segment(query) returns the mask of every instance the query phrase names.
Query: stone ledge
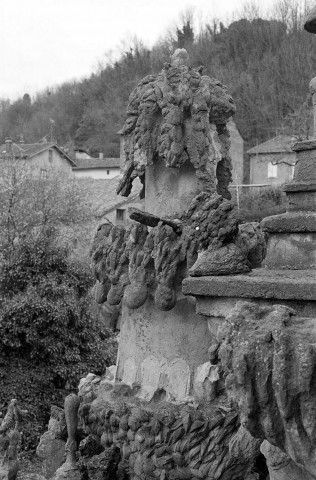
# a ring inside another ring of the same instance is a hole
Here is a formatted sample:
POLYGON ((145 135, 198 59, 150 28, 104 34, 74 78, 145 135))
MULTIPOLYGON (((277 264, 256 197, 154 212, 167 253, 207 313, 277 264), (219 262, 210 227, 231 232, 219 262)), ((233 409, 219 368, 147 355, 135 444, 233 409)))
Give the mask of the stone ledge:
POLYGON ((273 270, 257 269, 247 274, 236 275, 201 277, 191 277, 184 280, 182 286, 183 293, 186 295, 219 297, 265 298, 280 299, 311 300, 316 301, 316 270, 273 270))
POLYGON ((304 212, 300 211, 298 212, 289 212, 264 218, 261 223, 261 227, 265 232, 274 233, 301 233, 316 232, 316 213, 308 211, 304 212))

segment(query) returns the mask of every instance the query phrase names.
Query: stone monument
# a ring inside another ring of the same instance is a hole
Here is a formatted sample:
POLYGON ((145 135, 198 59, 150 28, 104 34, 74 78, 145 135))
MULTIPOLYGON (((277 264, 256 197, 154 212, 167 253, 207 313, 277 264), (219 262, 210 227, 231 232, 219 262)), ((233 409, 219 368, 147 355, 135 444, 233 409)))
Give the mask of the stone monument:
MULTIPOLYGON (((122 131, 125 139, 125 168, 118 192, 128 196, 136 176, 141 179, 145 201, 145 212, 132 209, 129 216, 136 221, 127 228, 105 224, 98 229, 92 250, 98 301, 116 305, 122 302, 121 332, 116 370, 109 369, 103 378, 90 374, 79 383, 79 402, 74 402, 86 435, 75 456, 74 448, 68 449, 68 469, 61 467, 62 478, 77 478, 135 480, 197 480, 243 480, 258 479, 257 463, 265 456, 271 480, 316 480, 316 338, 315 187, 316 183, 315 140, 299 143, 294 147, 297 157, 294 180, 284 187, 289 201, 286 214, 266 218, 261 224, 240 224, 228 190, 231 174, 227 122, 236 108, 224 85, 204 75, 202 68, 192 69, 186 50, 177 50, 159 75, 144 78, 130 95, 126 121, 122 131)), ((74 430, 67 423, 71 446, 75 447, 74 430)))
MULTIPOLYGON (((267 254, 262 268, 237 276, 189 278, 183 281, 183 293, 196 296, 197 302, 196 310, 207 318, 214 335, 213 346, 225 380, 225 388, 237 409, 241 423, 253 437, 264 440, 260 449, 266 457, 271 480, 316 480, 316 438, 314 434, 316 426, 316 352, 315 348, 316 324, 316 143, 315 137, 311 140, 296 143, 293 148, 296 153, 296 163, 293 181, 284 186, 288 201, 287 213, 265 218, 260 225, 268 235, 267 254)), ((306 23, 307 30, 316 33, 315 9, 306 23)), ((310 82, 310 90, 313 98, 315 120, 315 78, 310 82)))
MULTIPOLYGON (((240 227, 228 188, 231 178, 231 161, 229 155, 229 135, 226 124, 235 112, 234 101, 220 82, 203 74, 203 68, 192 69, 187 51, 178 49, 159 75, 145 77, 131 94, 124 128, 125 168, 118 192, 127 197, 137 176, 141 179, 146 212, 131 209, 130 216, 136 222, 127 228, 105 224, 99 228, 92 249, 95 275, 98 281, 98 300, 116 305, 122 301, 121 330, 116 372, 114 382, 99 378, 97 394, 88 397, 83 394, 79 412, 89 436, 86 441, 98 464, 106 453, 109 466, 119 449, 118 478, 187 478, 244 479, 250 472, 261 445, 240 424, 236 413, 227 399, 213 350, 208 350, 213 340, 207 321, 195 311, 195 299, 182 294, 182 282, 190 273, 195 276, 247 272, 261 264, 265 254, 265 238, 257 224, 240 227), (106 450, 98 452, 98 444, 106 450)), ((87 470, 94 461, 82 459, 87 470)), ((81 389, 88 389, 83 381, 81 389)))

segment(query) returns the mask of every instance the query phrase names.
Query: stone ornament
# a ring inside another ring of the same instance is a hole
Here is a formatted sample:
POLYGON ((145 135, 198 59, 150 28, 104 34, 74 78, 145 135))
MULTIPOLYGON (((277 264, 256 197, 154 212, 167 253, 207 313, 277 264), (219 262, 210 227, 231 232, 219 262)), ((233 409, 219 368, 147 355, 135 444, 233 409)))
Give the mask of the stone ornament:
POLYGON ((231 160, 229 154, 229 134, 225 124, 236 111, 235 105, 225 86, 220 82, 202 74, 203 66, 196 69, 191 68, 188 53, 183 49, 177 49, 171 57, 171 63, 165 64, 163 71, 156 76, 151 75, 144 78, 130 95, 126 121, 122 131, 125 141, 125 164, 123 177, 117 192, 126 197, 131 192, 133 180, 138 176, 144 183, 145 166, 152 164, 157 156, 163 159, 167 167, 178 168, 189 160, 196 170, 197 175, 206 190, 220 193, 227 198, 231 198, 227 188, 231 178, 231 160))
POLYGON ((128 478, 149 480, 153 478, 178 479, 202 479, 209 480, 246 478, 259 451, 260 441, 254 439, 240 425, 236 413, 229 409, 215 408, 211 410, 196 409, 187 405, 160 404, 153 406, 135 405, 134 400, 119 396, 110 402, 99 397, 90 403, 81 403, 79 410, 88 437, 80 443, 80 468, 82 472, 89 472, 89 478, 102 478, 111 479, 110 472, 116 472, 116 479, 121 480, 128 478))
POLYGON ((81 476, 77 464, 77 441, 76 439, 78 423, 78 410, 80 402, 78 396, 75 394, 70 394, 65 399, 64 406, 64 410, 68 436, 65 448, 66 458, 65 462, 56 472, 53 478, 55 480, 61 480, 65 479, 70 480, 80 480, 81 476))
POLYGON ((51 406, 51 414, 48 426, 48 430, 41 437, 38 445, 36 451, 37 456, 43 460, 42 467, 42 474, 49 479, 64 462, 67 431, 64 410, 56 406, 51 406))
MULTIPOLYGON (((145 303, 149 290, 153 290, 156 306, 161 310, 171 310, 176 304, 176 287, 187 274, 188 268, 191 276, 212 275, 220 275, 247 272, 260 265, 266 254, 265 237, 257 223, 240 226, 233 204, 216 193, 211 196, 202 191, 191 203, 187 212, 179 218, 173 227, 161 220, 149 231, 144 224, 133 224, 127 227, 104 224, 99 228, 91 250, 95 273, 98 283, 95 299, 101 303, 106 301, 110 304, 117 305, 122 301, 131 309, 137 309, 145 303)), ((144 212, 142 222, 147 220, 144 212)))
POLYGON ((315 374, 315 348, 316 342, 315 319, 309 317, 303 318, 296 316, 295 311, 287 307, 278 305, 267 307, 262 307, 254 303, 238 302, 231 315, 227 317, 218 335, 221 343, 218 354, 226 376, 226 391, 238 409, 243 426, 255 437, 264 439, 285 453, 277 456, 277 463, 272 458, 271 447, 268 452, 272 469, 278 464, 284 466, 290 461, 303 471, 304 477, 310 480, 316 478, 316 455, 315 426, 316 421, 315 374))
POLYGON ((11 399, 7 412, 0 426, 0 480, 15 480, 19 470, 19 464, 18 457, 21 441, 21 435, 19 431, 20 423, 27 412, 26 410, 21 410, 16 399, 11 399))

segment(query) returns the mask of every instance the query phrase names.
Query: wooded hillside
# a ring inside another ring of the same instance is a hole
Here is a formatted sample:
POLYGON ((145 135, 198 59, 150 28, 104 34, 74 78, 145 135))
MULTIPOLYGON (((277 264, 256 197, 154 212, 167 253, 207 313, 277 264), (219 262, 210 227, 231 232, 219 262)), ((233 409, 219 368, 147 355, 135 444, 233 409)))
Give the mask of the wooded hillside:
POLYGON ((206 74, 217 78, 227 85, 237 105, 236 123, 249 148, 281 132, 293 134, 303 137, 310 134, 310 110, 311 102, 307 85, 316 72, 316 41, 314 36, 304 31, 302 27, 304 15, 296 3, 285 0, 281 0, 270 19, 259 18, 255 9, 250 8, 245 16, 227 26, 220 22, 202 25, 199 31, 194 31, 191 14, 184 16, 182 23, 175 31, 149 49, 137 40, 117 61, 104 64, 87 79, 63 84, 50 91, 39 92, 33 99, 27 94, 13 103, 4 99, 0 100, 0 143, 4 142, 6 135, 18 141, 22 133, 25 141, 30 143, 52 134, 59 144, 71 148, 75 145, 86 148, 94 155, 101 151, 108 156, 119 156, 119 139, 116 132, 123 126, 128 96, 140 79, 148 74, 157 73, 169 59, 175 47, 185 47, 189 52, 193 67, 204 65, 206 74))

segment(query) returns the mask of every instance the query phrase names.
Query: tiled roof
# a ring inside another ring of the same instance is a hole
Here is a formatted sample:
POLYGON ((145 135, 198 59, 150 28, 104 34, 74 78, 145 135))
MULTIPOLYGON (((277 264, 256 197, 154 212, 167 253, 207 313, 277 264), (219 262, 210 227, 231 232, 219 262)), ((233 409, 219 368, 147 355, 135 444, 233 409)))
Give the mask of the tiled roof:
POLYGON ((120 166, 120 158, 105 158, 101 159, 97 158, 92 158, 90 159, 75 159, 75 164, 76 162, 77 167, 74 167, 74 169, 83 169, 102 168, 106 169, 107 168, 119 168, 120 166))
POLYGON ((139 195, 141 188, 140 180, 135 179, 132 191, 128 198, 117 194, 116 192, 121 176, 117 176, 110 179, 90 179, 86 178, 78 179, 82 186, 88 193, 89 201, 91 203, 95 217, 101 218, 114 208, 136 199, 139 195))
MULTIPOLYGON (((73 166, 75 163, 56 143, 52 142, 46 142, 48 143, 20 144, 12 143, 12 151, 15 157, 22 158, 31 158, 36 155, 46 150, 52 148, 56 148, 73 166)), ((2 144, 0 147, 0 156, 5 155, 6 153, 6 144, 2 144)))
POLYGON ((256 154, 277 153, 292 152, 291 148, 298 140, 291 136, 283 135, 279 135, 265 142, 254 147, 247 151, 248 154, 256 154))

